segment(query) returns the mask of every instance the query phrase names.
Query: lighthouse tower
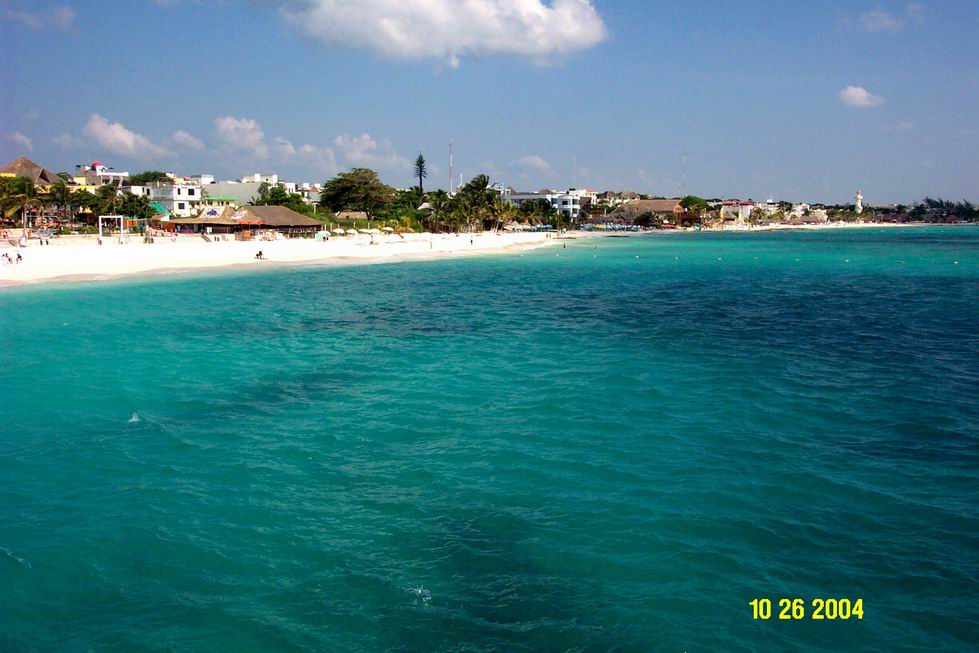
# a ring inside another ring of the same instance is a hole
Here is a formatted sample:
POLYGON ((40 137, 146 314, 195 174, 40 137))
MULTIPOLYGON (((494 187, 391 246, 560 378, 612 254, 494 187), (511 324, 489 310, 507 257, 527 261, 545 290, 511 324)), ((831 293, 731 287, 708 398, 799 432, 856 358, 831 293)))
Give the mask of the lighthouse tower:
POLYGON ((858 215, 863 213, 863 201, 864 197, 861 191, 858 190, 855 197, 855 210, 858 215))

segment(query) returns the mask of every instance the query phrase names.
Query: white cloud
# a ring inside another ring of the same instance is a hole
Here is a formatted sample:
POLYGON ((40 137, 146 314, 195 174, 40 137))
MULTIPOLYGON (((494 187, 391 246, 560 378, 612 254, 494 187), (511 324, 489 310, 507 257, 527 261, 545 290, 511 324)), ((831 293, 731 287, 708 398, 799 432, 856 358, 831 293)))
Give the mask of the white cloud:
POLYGON ((606 26, 590 0, 554 0, 548 4, 542 0, 375 0, 294 0, 281 10, 283 15, 310 35, 327 43, 370 48, 386 56, 417 59, 432 58, 444 60, 457 68, 461 56, 512 55, 543 62, 594 46, 608 38, 606 26))
POLYGON ((195 151, 203 151, 205 147, 202 141, 201 141, 185 130, 176 130, 170 138, 170 139, 174 144, 185 149, 195 151))
POLYGON ((282 137, 276 137, 273 141, 273 153, 280 162, 287 165, 300 166, 310 174, 328 176, 336 174, 339 170, 335 152, 332 148, 316 146, 309 144, 304 144, 297 148, 292 142, 282 137))
POLYGON ((64 149, 72 149, 82 146, 81 140, 70 134, 65 133, 61 135, 51 138, 51 143, 56 145, 64 149))
POLYGON ((4 10, 2 15, 7 21, 15 22, 32 29, 47 29, 66 30, 71 27, 77 14, 71 7, 60 5, 45 11, 37 11, 31 12, 8 9, 4 10))
POLYGON ((839 95, 844 105, 853 108, 871 108, 876 107, 884 103, 884 98, 873 94, 862 87, 851 85, 842 90, 839 95))
POLYGON ((924 23, 924 8, 921 4, 912 3, 907 5, 903 14, 897 14, 878 8, 859 15, 855 18, 847 17, 843 19, 844 24, 856 29, 871 33, 896 33, 902 31, 911 23, 918 25, 924 23))
POLYGON ((886 11, 878 9, 863 14, 857 18, 857 24, 863 30, 869 32, 897 32, 903 29, 905 25, 904 19, 893 15, 886 11))
POLYGON ((542 172, 550 173, 553 171, 551 166, 545 159, 538 155, 527 155, 514 162, 518 165, 526 168, 530 168, 542 172))
POLYGON ((225 116, 215 119, 215 126, 218 140, 230 149, 250 153, 257 158, 264 159, 269 157, 269 148, 265 141, 264 132, 256 121, 252 119, 238 118, 231 116, 225 116))
POLYGON ((161 146, 153 143, 146 137, 130 130, 120 123, 111 123, 98 114, 92 114, 87 124, 83 129, 83 134, 93 139, 103 147, 113 153, 137 156, 172 156, 172 152, 161 146))
POLYGON ((397 153, 389 140, 378 141, 368 134, 365 133, 359 136, 352 137, 348 135, 337 136, 334 142, 335 151, 344 162, 354 167, 368 167, 383 170, 409 170, 412 162, 397 153))
POLYGON ((7 134, 7 138, 17 146, 29 153, 34 151, 33 144, 30 138, 18 131, 7 134))
POLYGON ((274 140, 274 146, 276 154, 281 158, 288 159, 296 154, 296 149, 290 141, 281 137, 276 137, 274 140))
POLYGON ((327 176, 335 175, 340 169, 333 149, 326 147, 319 147, 308 144, 303 144, 296 152, 296 158, 316 174, 327 176))

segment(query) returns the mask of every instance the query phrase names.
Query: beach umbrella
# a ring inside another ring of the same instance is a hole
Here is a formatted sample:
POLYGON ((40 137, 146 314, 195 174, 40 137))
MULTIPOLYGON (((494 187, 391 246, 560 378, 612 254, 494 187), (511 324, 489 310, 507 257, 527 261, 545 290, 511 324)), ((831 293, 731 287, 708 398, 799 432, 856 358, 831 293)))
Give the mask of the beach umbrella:
POLYGON ((333 233, 339 235, 343 235, 346 233, 344 229, 337 228, 339 229, 333 229, 333 233))
POLYGON ((389 227, 385 227, 381 230, 388 233, 393 233, 395 230, 393 228, 389 227))
POLYGON ((361 234, 369 235, 371 233, 369 229, 360 229, 359 232, 361 234))
POLYGON ((381 234, 381 230, 376 228, 369 229, 369 233, 373 235, 379 235, 381 234))

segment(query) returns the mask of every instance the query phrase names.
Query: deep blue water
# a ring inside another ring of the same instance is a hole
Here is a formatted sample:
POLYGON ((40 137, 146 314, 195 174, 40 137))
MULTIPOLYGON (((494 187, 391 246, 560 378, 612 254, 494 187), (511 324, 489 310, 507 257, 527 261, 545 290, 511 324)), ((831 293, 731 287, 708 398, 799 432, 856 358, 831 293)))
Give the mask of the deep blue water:
POLYGON ((969 651, 979 640, 979 228, 679 236, 573 241, 568 247, 502 257, 348 268, 321 267, 0 290, 0 651, 969 651), (863 598, 864 619, 779 621, 753 621, 751 598, 863 598))

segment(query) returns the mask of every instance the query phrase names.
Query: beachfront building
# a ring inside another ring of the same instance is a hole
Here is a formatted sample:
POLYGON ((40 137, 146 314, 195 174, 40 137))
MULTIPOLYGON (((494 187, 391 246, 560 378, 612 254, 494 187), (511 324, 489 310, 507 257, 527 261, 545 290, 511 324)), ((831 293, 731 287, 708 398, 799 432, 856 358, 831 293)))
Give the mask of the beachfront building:
POLYGON ((262 182, 219 181, 202 187, 208 196, 234 198, 235 202, 240 206, 246 205, 254 201, 258 196, 260 186, 262 182))
POLYGON ((277 174, 267 175, 263 175, 259 173, 252 174, 243 176, 240 180, 241 183, 256 184, 267 183, 274 186, 279 184, 279 177, 277 174))
POLYGON ((677 199, 656 199, 654 200, 637 200, 619 205, 616 209, 604 216, 597 216, 591 221, 606 224, 617 224, 630 225, 642 222, 641 218, 648 217, 651 223, 669 224, 678 225, 686 215, 686 211, 677 199))
POLYGON ((808 214, 811 210, 811 205, 804 203, 798 203, 793 205, 790 215, 794 218, 802 218, 808 214))
POLYGON ((765 203, 759 203, 754 207, 761 210, 766 217, 770 217, 780 210, 780 204, 774 200, 771 196, 765 203))
POLYGON ((500 196, 514 206, 518 208, 529 202, 543 199, 549 202, 555 211, 575 220, 580 216, 582 197, 582 191, 573 188, 563 192, 546 189, 533 193, 505 192, 500 196))
POLYGON ((297 213, 283 206, 244 206, 239 209, 227 208, 220 210, 210 207, 199 216, 186 218, 176 218, 169 221, 177 231, 194 233, 239 234, 238 238, 251 239, 256 233, 275 232, 292 236, 309 236, 325 228, 322 222, 297 213))
POLYGON ((595 204, 606 206, 610 208, 614 208, 625 203, 640 199, 638 193, 631 191, 623 191, 619 192, 611 191, 604 192, 595 194, 594 199, 595 204))
POLYGON ((204 188, 202 198, 197 207, 198 211, 202 214, 208 210, 216 210, 221 211, 226 208, 238 208, 240 205, 237 198, 232 196, 211 196, 204 188))
POLYGON ((76 166, 76 172, 75 177, 84 177, 86 185, 96 187, 107 185, 115 186, 119 188, 129 185, 129 181, 130 173, 117 171, 107 166, 101 162, 96 161, 89 165, 82 165, 76 166))
POLYGON ((747 225, 755 204, 751 201, 728 200, 721 203, 720 214, 722 220, 726 222, 731 222, 741 225, 747 225))
POLYGON ((175 217, 190 217, 198 214, 203 197, 203 191, 201 187, 182 179, 173 183, 156 182, 143 186, 133 186, 128 189, 131 193, 144 196, 164 210, 166 214, 175 217))

